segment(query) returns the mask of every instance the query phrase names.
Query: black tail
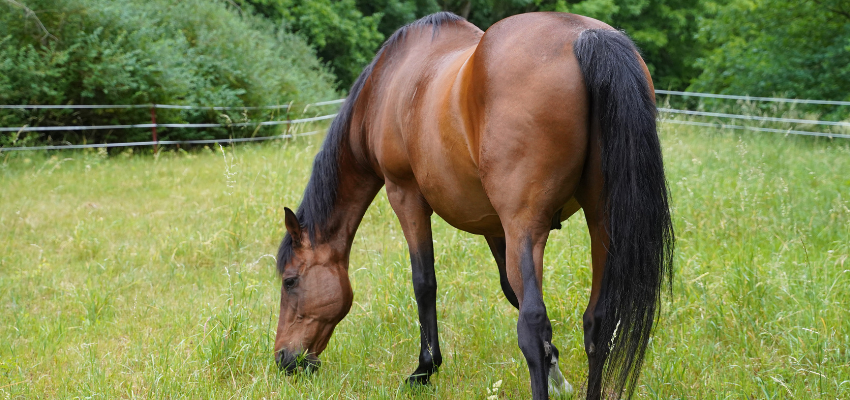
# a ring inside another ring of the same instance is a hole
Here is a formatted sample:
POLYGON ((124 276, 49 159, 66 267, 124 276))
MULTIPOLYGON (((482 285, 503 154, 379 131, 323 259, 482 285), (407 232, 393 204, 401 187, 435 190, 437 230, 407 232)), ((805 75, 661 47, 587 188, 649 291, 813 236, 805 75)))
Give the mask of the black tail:
POLYGON ((671 282, 674 239, 661 151, 656 129, 656 107, 636 47, 626 35, 618 31, 593 29, 582 32, 574 44, 574 53, 577 58, 590 96, 592 117, 598 119, 601 130, 601 164, 604 180, 603 207, 610 241, 598 306, 603 309, 600 333, 602 357, 588 375, 588 388, 599 382, 619 398, 625 392, 630 399, 635 387, 658 309, 664 278, 671 282))

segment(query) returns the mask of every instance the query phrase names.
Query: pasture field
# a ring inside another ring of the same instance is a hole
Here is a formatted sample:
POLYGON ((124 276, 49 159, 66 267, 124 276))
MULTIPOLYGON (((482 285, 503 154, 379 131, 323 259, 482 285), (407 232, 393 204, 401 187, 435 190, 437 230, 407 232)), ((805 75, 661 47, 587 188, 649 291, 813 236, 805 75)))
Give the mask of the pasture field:
MULTIPOLYGON (((406 247, 398 223, 382 191, 370 208, 355 241, 350 270, 356 300, 347 318, 338 326, 316 375, 287 377, 277 372, 272 355, 280 287, 273 259, 283 232, 283 206, 297 207, 321 139, 312 137, 264 144, 151 154, 107 154, 95 151, 0 154, 0 398, 484 399, 499 380, 498 399, 526 399, 530 394, 526 364, 516 343, 516 312, 501 294, 496 267, 483 238, 460 232, 433 216, 439 294, 437 302, 445 364, 431 386, 411 392, 400 385, 417 363, 419 331, 406 247)), ((678 240, 672 297, 666 296, 636 397, 658 399, 850 399, 850 141, 715 131, 664 125, 662 135, 678 240)), ((580 320, 590 290, 589 241, 580 212, 550 236, 545 259, 544 294, 565 376, 578 389, 586 373, 580 320)))

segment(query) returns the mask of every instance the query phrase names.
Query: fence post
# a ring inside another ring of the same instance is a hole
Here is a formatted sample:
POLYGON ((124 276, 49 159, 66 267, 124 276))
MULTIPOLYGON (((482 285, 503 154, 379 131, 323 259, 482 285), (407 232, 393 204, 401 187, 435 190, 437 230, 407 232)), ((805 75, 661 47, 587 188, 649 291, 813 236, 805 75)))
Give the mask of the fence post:
POLYGON ((290 119, 290 112, 294 100, 288 103, 288 107, 286 109, 286 118, 287 122, 286 126, 286 130, 285 135, 289 135, 294 137, 294 135, 290 135, 291 124, 290 119))
POLYGON ((154 144, 154 154, 158 153, 158 140, 157 136, 156 115, 156 104, 152 104, 151 107, 151 122, 153 126, 152 127, 152 138, 155 143, 154 144))

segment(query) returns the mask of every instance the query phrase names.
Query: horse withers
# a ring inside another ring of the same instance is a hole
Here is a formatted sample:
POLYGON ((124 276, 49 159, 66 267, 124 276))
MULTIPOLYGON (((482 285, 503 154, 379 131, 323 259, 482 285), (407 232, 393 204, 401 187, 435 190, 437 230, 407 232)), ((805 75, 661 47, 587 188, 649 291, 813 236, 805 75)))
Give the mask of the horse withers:
POLYGON ((583 317, 585 350, 589 361, 587 399, 633 394, 658 307, 664 280, 670 277, 673 239, 651 78, 635 46, 624 34, 597 20, 565 13, 527 13, 502 20, 484 32, 456 15, 438 12, 397 30, 384 44, 353 85, 316 158, 298 213, 285 209, 286 232, 276 261, 282 280, 280 314, 275 344, 277 364, 289 373, 301 367, 316 368, 335 327, 350 310, 353 295, 347 271, 354 234, 372 200, 383 186, 398 218, 410 250, 413 283, 421 327, 419 363, 407 381, 426 384, 442 362, 436 312, 436 284, 430 215, 435 212, 455 228, 484 236, 496 260, 505 297, 518 309, 517 341, 528 363, 533 399, 546 399, 550 393, 569 387, 557 366, 558 350, 552 343, 552 330, 542 295, 542 262, 549 231, 583 208, 591 241, 593 279, 589 303, 583 317))

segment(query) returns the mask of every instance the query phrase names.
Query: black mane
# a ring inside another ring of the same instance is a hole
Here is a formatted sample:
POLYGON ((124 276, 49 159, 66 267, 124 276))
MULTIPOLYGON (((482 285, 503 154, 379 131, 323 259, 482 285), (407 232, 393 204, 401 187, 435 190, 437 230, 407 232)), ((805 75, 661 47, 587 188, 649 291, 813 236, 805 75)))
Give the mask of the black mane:
MULTIPOLYGON (((338 114, 331 124, 321 150, 314 160, 312 173, 296 215, 303 228, 309 235, 311 243, 315 241, 316 233, 325 233, 328 220, 334 209, 339 183, 339 159, 344 140, 350 130, 354 106, 375 65, 384 53, 396 47, 403 41, 410 29, 427 26, 433 26, 433 37, 437 36, 440 27, 445 24, 463 21, 462 17, 449 12, 440 12, 426 16, 399 29, 384 43, 368 66, 366 66, 353 85, 338 114)), ((278 272, 282 274, 285 267, 292 257, 292 237, 286 233, 280 246, 277 259, 278 272)))

